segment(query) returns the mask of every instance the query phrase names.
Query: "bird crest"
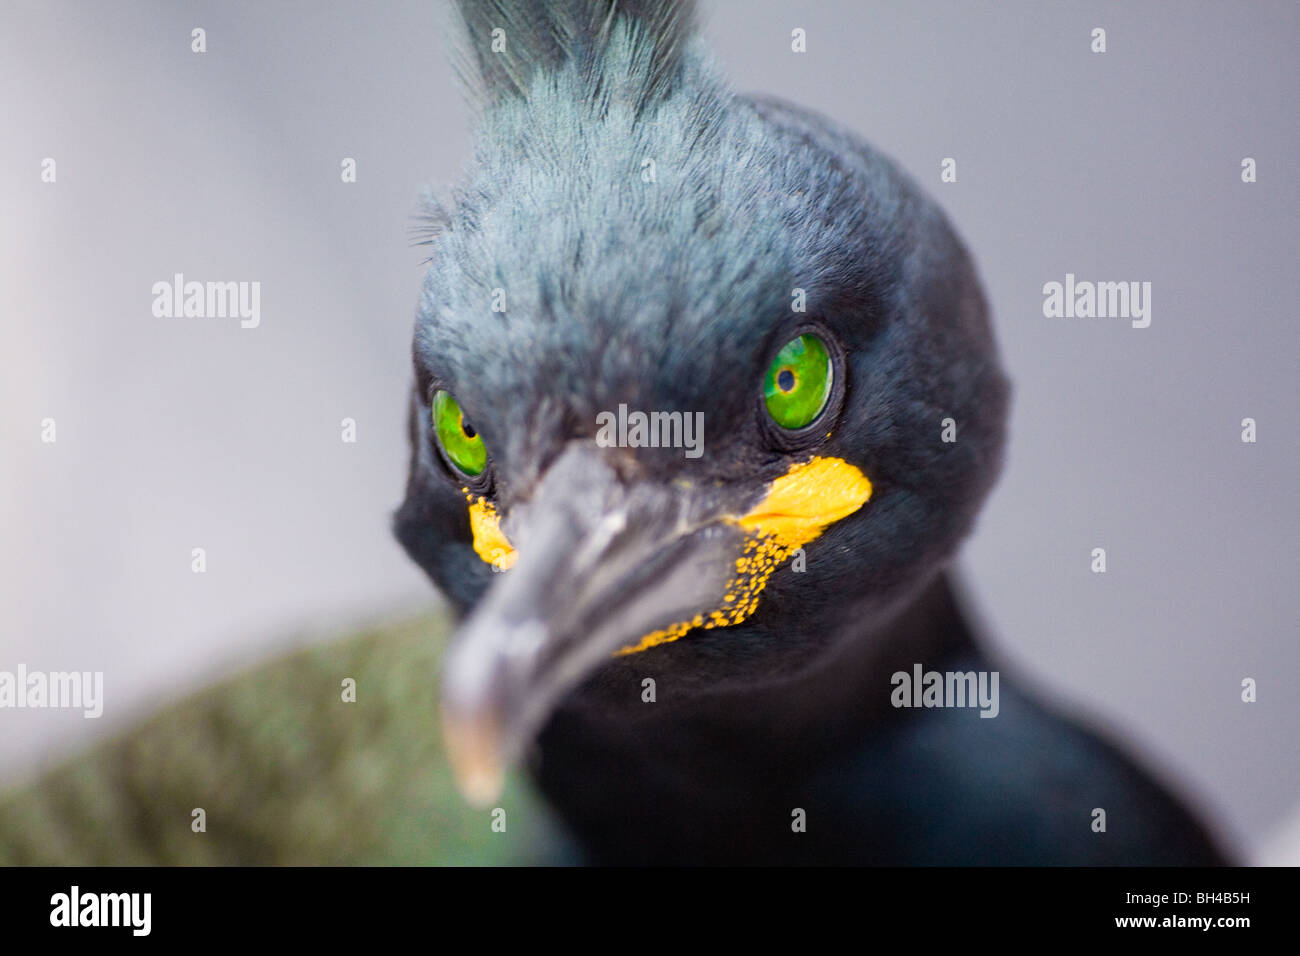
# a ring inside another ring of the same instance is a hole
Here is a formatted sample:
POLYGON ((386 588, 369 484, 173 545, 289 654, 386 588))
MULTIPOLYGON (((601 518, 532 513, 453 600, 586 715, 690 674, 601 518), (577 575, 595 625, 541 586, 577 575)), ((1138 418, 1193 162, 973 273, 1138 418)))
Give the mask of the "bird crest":
POLYGON ((466 89, 481 105, 489 106, 507 99, 528 99, 537 84, 565 69, 575 70, 595 97, 612 85, 636 104, 637 114, 669 92, 678 82, 683 51, 695 26, 695 4, 689 0, 499 0, 458 0, 456 7, 463 29, 455 57, 456 68, 466 89))

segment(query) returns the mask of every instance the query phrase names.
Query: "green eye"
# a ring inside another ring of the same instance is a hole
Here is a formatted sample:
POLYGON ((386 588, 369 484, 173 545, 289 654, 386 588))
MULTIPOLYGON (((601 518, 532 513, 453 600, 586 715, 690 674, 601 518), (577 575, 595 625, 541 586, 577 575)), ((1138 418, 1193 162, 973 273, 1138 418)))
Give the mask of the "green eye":
POLYGON ((804 334, 786 344, 772 362, 765 376, 764 389, 766 407, 773 420, 783 428, 791 430, 802 428, 813 422, 825 407, 830 396, 833 380, 833 367, 829 352, 821 339, 811 334, 804 334))
POLYGON ((432 421, 437 439, 444 453, 454 466, 468 476, 473 477, 480 475, 484 471, 487 456, 484 442, 470 424, 465 421, 460 406, 450 393, 440 389, 434 395, 432 401, 432 421))

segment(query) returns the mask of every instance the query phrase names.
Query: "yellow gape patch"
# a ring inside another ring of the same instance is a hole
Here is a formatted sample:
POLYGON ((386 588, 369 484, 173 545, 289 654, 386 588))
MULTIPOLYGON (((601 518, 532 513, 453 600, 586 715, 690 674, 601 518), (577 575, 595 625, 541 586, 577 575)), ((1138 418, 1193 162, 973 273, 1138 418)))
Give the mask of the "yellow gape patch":
POLYGON ((508 570, 515 562, 517 553, 500 528, 498 515, 493 504, 484 497, 474 498, 467 489, 462 489, 470 502, 469 516, 473 539, 474 550, 482 560, 502 570, 508 570))
POLYGON ((726 519, 751 533, 736 564, 736 575, 727 586, 721 605, 714 611, 645 635, 637 645, 623 648, 615 656, 635 653, 678 639, 694 628, 708 629, 741 623, 756 610, 759 596, 773 572, 796 550, 819 536, 826 527, 859 510, 869 499, 873 488, 869 480, 859 469, 839 458, 816 458, 795 466, 772 484, 765 498, 746 515, 726 519))

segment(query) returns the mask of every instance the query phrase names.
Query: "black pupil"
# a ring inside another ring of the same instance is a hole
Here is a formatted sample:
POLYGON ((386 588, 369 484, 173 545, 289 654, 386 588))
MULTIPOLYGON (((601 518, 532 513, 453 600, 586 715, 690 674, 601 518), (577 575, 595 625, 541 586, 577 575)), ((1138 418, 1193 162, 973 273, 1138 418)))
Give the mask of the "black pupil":
POLYGON ((464 436, 471 440, 476 437, 476 433, 472 425, 462 419, 461 425, 464 436))
POLYGON ((777 380, 780 388, 783 392, 788 392, 793 389, 795 382, 795 377, 792 371, 788 369, 783 369, 779 372, 777 380))

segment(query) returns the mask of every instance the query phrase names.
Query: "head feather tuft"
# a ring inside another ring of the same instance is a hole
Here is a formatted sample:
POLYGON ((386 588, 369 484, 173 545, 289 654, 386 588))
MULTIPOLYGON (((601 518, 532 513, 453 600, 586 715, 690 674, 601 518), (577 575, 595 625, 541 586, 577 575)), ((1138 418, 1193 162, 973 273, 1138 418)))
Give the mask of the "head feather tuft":
POLYGON ((671 90, 679 77, 682 47, 695 29, 695 0, 463 0, 456 3, 463 30, 456 56, 456 68, 466 88, 480 104, 487 107, 509 98, 527 99, 535 81, 574 64, 594 90, 602 89, 612 63, 635 63, 637 76, 615 78, 621 86, 631 81, 638 113, 671 90), (633 56, 626 58, 609 56, 616 36, 633 46, 633 56))

